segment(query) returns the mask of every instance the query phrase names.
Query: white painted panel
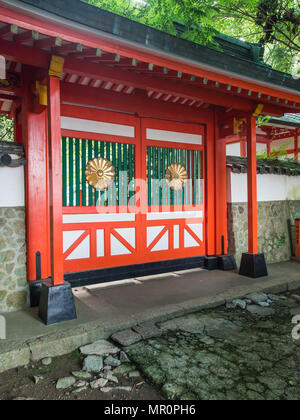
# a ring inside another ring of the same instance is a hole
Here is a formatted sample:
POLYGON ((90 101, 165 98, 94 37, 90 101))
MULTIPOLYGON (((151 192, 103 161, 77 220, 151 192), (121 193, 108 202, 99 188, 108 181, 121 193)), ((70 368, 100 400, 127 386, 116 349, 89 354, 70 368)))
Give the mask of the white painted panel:
POLYGON ((234 144, 230 144, 226 145, 226 155, 229 156, 233 156, 240 157, 241 150, 240 143, 232 143, 234 144))
MULTIPOLYGON (((273 201, 296 200, 300 200, 300 176, 295 177, 282 175, 266 174, 264 175, 257 175, 257 182, 258 202, 264 202, 273 201)), ((231 203, 247 203, 247 174, 237 174, 231 173, 231 203)))
POLYGON ((296 176, 298 177, 288 177, 287 184, 287 199, 290 200, 300 200, 300 176, 296 176))
POLYGON ((153 248, 151 251, 151 252, 160 251, 168 250, 169 248, 169 232, 167 231, 163 236, 153 248))
POLYGON ((179 249, 180 245, 180 234, 179 225, 174 225, 174 249, 179 249))
POLYGON ((97 231, 97 257, 103 257, 105 254, 104 235, 104 229, 100 229, 98 230, 97 231))
POLYGON ((25 191, 24 170, 24 166, 16 168, 0 167, 0 207, 25 207, 25 191))
POLYGON ((131 213, 109 214, 100 214, 96 213, 98 214, 80 214, 64 215, 63 218, 63 222, 64 224, 75 223, 94 223, 115 222, 123 221, 134 222, 135 220, 135 214, 131 213))
POLYGON ((157 212, 149 213, 147 215, 147 220, 160 220, 181 219, 185 219, 202 218, 203 216, 203 212, 201 211, 188 211, 184 212, 167 212, 161 213, 157 212))
POLYGON ((202 242, 203 242, 203 224, 188 224, 189 227, 202 242))
POLYGON ((187 133, 176 132, 163 130, 151 129, 147 129, 147 139, 150 140, 170 142, 189 144, 203 145, 202 144, 202 135, 191 134, 187 133))
POLYGON ((121 236, 134 248, 136 247, 136 241, 135 228, 119 228, 114 230, 121 236))
POLYGON ((190 233, 185 230, 184 233, 184 244, 185 248, 195 247, 199 247, 200 246, 198 242, 190 235, 190 233))
POLYGON ((67 117, 61 117, 61 128, 70 130, 101 134, 112 135, 123 137, 127 137, 134 138, 135 136, 135 129, 134 127, 118 124, 108 123, 75 118, 67 117))
POLYGON ((65 253, 71 246, 85 231, 83 230, 79 230, 75 231, 67 231, 63 232, 63 252, 65 253))
POLYGON ((149 247, 155 239, 161 232, 164 228, 166 226, 150 226, 152 227, 147 227, 147 247, 149 247))
POLYGON ((111 254, 112 256, 121 255, 131 254, 131 252, 116 238, 111 234, 111 254))
POLYGON ((81 259, 90 258, 90 237, 88 236, 70 255, 67 259, 68 260, 74 260, 81 259))
POLYGON ((257 143, 256 146, 256 151, 260 153, 260 154, 264 152, 267 152, 267 146, 265 144, 261 143, 257 143))

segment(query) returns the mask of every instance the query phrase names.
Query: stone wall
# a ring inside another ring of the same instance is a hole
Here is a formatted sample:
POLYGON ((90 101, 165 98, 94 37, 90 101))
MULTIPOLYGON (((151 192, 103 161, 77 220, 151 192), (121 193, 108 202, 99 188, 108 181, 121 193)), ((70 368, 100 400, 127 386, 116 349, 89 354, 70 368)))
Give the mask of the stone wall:
MULTIPOLYGON (((288 219, 294 220, 296 214, 300 212, 300 201, 282 201, 258 202, 258 234, 259 252, 264 252, 267 263, 273 263, 287 261, 291 258, 291 252, 290 239, 288 227, 288 219)), ((228 237, 229 253, 235 255, 238 264, 240 264, 241 254, 248 251, 248 212, 247 203, 228 203, 228 237)))
POLYGON ((26 276, 26 244, 25 221, 25 207, 0 207, 0 312, 9 312, 21 309, 28 306, 28 286, 26 276))

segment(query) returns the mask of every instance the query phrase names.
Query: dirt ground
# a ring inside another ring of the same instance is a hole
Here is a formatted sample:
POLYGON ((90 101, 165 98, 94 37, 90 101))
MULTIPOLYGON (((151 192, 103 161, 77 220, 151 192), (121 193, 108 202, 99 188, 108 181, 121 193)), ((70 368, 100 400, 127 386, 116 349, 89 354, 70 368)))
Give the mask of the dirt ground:
POLYGON ((57 380, 61 378, 71 376, 71 372, 78 371, 82 368, 81 355, 77 351, 69 355, 53 359, 51 366, 43 366, 40 362, 29 366, 11 370, 7 372, 0 374, 0 400, 32 399, 37 400, 130 400, 138 400, 142 401, 155 400, 161 400, 162 398, 154 388, 148 385, 142 377, 134 378, 118 375, 119 383, 117 386, 128 386, 132 387, 132 392, 118 391, 104 393, 99 390, 88 389, 78 394, 73 394, 66 390, 57 390, 56 387, 57 380), (34 383, 34 376, 41 376, 44 378, 37 384, 34 383))

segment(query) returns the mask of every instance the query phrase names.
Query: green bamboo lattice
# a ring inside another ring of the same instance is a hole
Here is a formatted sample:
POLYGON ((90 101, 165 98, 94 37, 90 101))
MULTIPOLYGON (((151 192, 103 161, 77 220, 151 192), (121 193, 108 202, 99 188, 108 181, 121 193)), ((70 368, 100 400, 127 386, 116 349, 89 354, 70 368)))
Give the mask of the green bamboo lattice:
POLYGON ((147 147, 147 168, 148 190, 148 206, 175 205, 201 205, 203 196, 202 191, 202 175, 201 152, 190 150, 158 147, 147 147), (186 168, 188 175, 188 179, 181 191, 172 191, 167 185, 165 179, 166 170, 171 163, 178 163, 186 168))
POLYGON ((135 175, 134 164, 135 145, 131 145, 109 142, 105 142, 67 137, 62 137, 62 152, 63 206, 66 207, 109 206, 125 206, 134 204, 132 198, 134 195, 134 179, 135 175), (85 177, 85 169, 88 162, 97 157, 102 157, 112 162, 116 174, 114 184, 105 191, 98 191, 89 186, 85 177))

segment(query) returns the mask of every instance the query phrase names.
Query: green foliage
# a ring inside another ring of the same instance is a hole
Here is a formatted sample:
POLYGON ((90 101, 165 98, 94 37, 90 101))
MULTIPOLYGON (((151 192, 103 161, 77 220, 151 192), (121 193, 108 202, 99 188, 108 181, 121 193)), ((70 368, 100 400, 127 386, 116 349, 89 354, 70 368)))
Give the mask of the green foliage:
POLYGON ((187 29, 183 37, 197 43, 215 48, 219 47, 213 40, 213 36, 219 32, 245 41, 264 44, 266 48, 265 61, 276 69, 299 76, 300 45, 299 41, 300 33, 300 12, 298 0, 173 0, 84 0, 86 2, 174 35, 176 31, 173 21, 178 21, 185 25, 187 29))
POLYGON ((293 142, 293 139, 277 148, 273 148, 272 147, 270 156, 268 156, 268 154, 266 150, 264 152, 260 153, 257 154, 257 158, 260 159, 264 159, 276 161, 280 158, 285 157, 287 162, 290 161, 294 163, 294 159, 292 158, 288 158, 288 156, 287 151, 289 147, 293 142))
POLYGON ((0 114, 0 141, 14 141, 14 121, 9 119, 7 115, 5 114, 0 114))

